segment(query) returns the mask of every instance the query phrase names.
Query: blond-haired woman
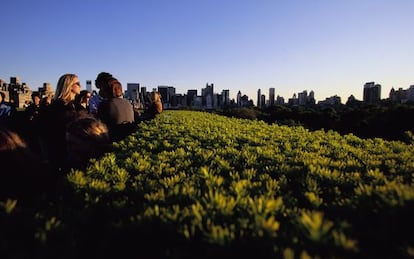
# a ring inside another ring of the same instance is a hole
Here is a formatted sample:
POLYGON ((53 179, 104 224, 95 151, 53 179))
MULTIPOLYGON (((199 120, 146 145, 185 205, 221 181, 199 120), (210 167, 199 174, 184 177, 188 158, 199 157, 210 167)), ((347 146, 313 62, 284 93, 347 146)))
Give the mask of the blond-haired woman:
POLYGON ((66 105, 73 103, 74 100, 76 96, 80 94, 80 90, 81 86, 77 75, 75 74, 63 74, 59 79, 56 88, 54 97, 54 101, 59 101, 66 105))
POLYGON ((63 166, 66 156, 66 145, 65 134, 66 126, 80 115, 75 106, 75 98, 80 92, 81 87, 78 76, 75 74, 64 74, 59 79, 57 83, 54 98, 51 104, 47 106, 40 116, 41 137, 44 144, 44 148, 42 154, 44 159, 48 160, 55 168, 59 169, 63 166))
POLYGON ((160 114, 163 110, 163 108, 161 100, 161 94, 158 92, 154 92, 156 91, 152 92, 152 104, 151 104, 153 111, 154 114, 160 114))

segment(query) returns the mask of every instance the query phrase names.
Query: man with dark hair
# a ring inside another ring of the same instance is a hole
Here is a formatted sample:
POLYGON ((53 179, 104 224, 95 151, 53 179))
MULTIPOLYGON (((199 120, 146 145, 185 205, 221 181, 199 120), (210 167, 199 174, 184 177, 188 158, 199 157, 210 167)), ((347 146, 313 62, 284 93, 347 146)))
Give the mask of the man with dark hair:
POLYGON ((41 97, 39 92, 36 91, 31 94, 32 101, 28 107, 24 110, 25 119, 24 123, 25 127, 21 127, 24 133, 23 136, 26 137, 28 143, 31 149, 37 153, 40 153, 40 144, 38 123, 38 119, 40 115, 41 111, 41 97))
POLYGON ((31 96, 32 100, 32 101, 29 106, 25 109, 26 118, 30 121, 35 122, 38 117, 40 109, 40 105, 41 97, 39 93, 40 92, 33 92, 31 96))
POLYGON ((132 133, 136 128, 134 112, 132 104, 128 100, 123 98, 123 92, 121 83, 115 78, 111 78, 107 80, 107 85, 100 89, 101 95, 104 99, 100 105, 98 109, 97 116, 100 120, 106 124, 108 128, 111 141, 118 141, 124 138, 128 135, 132 133))
POLYGON ((111 74, 107 72, 103 72, 99 73, 95 81, 95 85, 99 90, 98 94, 92 95, 89 101, 89 111, 90 113, 95 115, 97 112, 99 104, 102 102, 103 98, 101 94, 102 89, 106 84, 108 80, 109 79, 113 77, 112 74, 111 74))

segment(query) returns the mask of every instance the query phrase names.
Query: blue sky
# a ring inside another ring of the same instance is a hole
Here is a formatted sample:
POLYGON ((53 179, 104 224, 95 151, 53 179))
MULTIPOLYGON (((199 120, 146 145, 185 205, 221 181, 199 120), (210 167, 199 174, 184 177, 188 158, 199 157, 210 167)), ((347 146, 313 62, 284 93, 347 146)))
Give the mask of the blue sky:
POLYGON ((76 73, 85 87, 85 80, 94 80, 99 72, 108 71, 118 78, 126 89, 126 83, 139 83, 149 89, 162 85, 175 86, 178 93, 185 93, 189 89, 201 90, 208 83, 214 83, 216 93, 228 88, 232 99, 239 90, 255 101, 259 87, 268 98, 269 87, 274 87, 277 94, 287 99, 304 90, 315 92, 315 99, 320 100, 338 94, 344 103, 352 93, 357 99, 362 99, 363 84, 373 81, 382 85, 382 98, 387 98, 391 87, 405 89, 414 84, 414 1, 408 0, 121 0, 114 1, 88 0, 14 0, 1 2, 0 78, 8 82, 11 76, 17 76, 35 90, 46 82, 55 86, 58 79, 63 73, 76 73))

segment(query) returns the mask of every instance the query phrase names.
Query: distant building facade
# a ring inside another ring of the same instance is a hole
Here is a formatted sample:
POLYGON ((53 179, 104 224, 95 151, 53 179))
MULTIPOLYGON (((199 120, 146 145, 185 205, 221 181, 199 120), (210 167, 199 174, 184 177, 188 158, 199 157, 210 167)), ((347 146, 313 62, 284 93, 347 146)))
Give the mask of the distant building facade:
POLYGON ((258 108, 262 108, 263 106, 262 100, 261 89, 258 89, 257 94, 257 106, 258 108))
POLYGON ((393 87, 390 91, 389 95, 389 99, 391 102, 400 103, 414 102, 414 85, 412 85, 407 89, 400 88, 397 90, 396 91, 393 87))
POLYGON ((333 106, 342 104, 341 103, 341 98, 338 96, 337 95, 329 97, 322 101, 320 101, 319 100, 318 105, 328 105, 333 106))
POLYGON ((142 97, 140 95, 140 84, 138 83, 127 83, 127 88, 125 92, 124 98, 128 99, 133 105, 135 109, 142 109, 143 107, 143 102, 141 101, 142 97))
POLYGON ((48 97, 53 98, 54 96, 54 92, 52 88, 52 85, 49 83, 44 82, 42 87, 38 88, 38 92, 39 92, 41 97, 43 98, 48 97))
POLYGON ((193 89, 192 90, 188 90, 187 93, 187 106, 194 106, 195 104, 195 99, 197 96, 197 90, 193 89))
POLYGON ((5 95, 5 101, 7 101, 12 105, 13 105, 17 108, 25 108, 31 101, 31 97, 32 91, 30 87, 25 83, 21 83, 18 77, 10 77, 10 81, 9 84, 2 80, 1 81, 0 91, 4 93, 5 95))
POLYGON ((279 105, 284 105, 285 103, 285 102, 284 98, 278 95, 276 99, 276 104, 279 105))
POLYGON ((270 106, 274 106, 275 104, 275 88, 269 88, 269 104, 270 106))
POLYGON ((363 91, 363 101, 367 103, 372 103, 370 104, 378 103, 381 99, 381 85, 379 84, 375 84, 375 82, 368 82, 366 83, 365 83, 363 91))
POLYGON ((86 80, 86 90, 90 92, 91 94, 92 92, 92 81, 90 80, 86 80))
POLYGON ((212 109, 214 106, 215 105, 214 100, 214 84, 209 84, 207 83, 205 88, 202 88, 202 105, 208 109, 212 109))
POLYGON ((223 90, 221 96, 222 102, 222 106, 226 107, 230 105, 230 92, 227 88, 226 90, 223 90))
POLYGON ((236 103, 238 107, 241 107, 242 105, 241 97, 242 97, 241 91, 238 91, 236 99, 236 103))

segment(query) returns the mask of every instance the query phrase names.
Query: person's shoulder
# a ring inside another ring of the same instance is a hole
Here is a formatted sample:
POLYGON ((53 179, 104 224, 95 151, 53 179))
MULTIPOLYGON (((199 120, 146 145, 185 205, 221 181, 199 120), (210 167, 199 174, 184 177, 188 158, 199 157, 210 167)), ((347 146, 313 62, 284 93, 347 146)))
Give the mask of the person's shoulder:
POLYGON ((116 98, 120 100, 120 102, 127 104, 132 106, 132 104, 128 99, 122 98, 116 98))
POLYGON ((106 99, 103 99, 97 107, 97 112, 99 112, 107 110, 109 106, 110 107, 111 105, 110 100, 106 99))
POLYGON ((11 109, 12 106, 11 103, 7 102, 4 102, 0 103, 0 108, 5 109, 11 109))
POLYGON ((127 99, 123 98, 112 98, 108 100, 110 103, 117 104, 127 104, 127 103, 132 105, 127 99))
POLYGON ((89 100, 89 102, 99 102, 103 101, 103 98, 98 94, 94 95, 93 94, 89 100))

